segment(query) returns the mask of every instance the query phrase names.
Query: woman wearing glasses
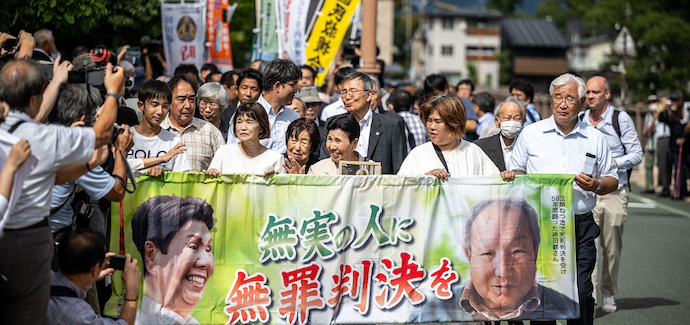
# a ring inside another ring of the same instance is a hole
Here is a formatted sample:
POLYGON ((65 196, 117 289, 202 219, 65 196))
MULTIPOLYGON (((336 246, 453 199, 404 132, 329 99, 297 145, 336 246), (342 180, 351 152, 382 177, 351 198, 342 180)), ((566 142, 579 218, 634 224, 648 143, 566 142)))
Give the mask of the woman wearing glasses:
POLYGON ((229 101, 229 96, 227 92, 221 84, 213 82, 211 83, 206 83, 200 87, 197 94, 199 111, 204 120, 216 126, 221 132, 225 141, 227 142, 227 138, 229 123, 221 121, 221 113, 227 108, 229 101))
POLYGON ((465 130, 466 117, 464 105, 458 97, 452 94, 441 94, 420 107, 421 118, 426 124, 427 131, 430 137, 431 141, 414 148, 403 162, 398 174, 409 176, 432 175, 441 180, 445 180, 451 176, 480 175, 499 175, 499 170, 481 148, 471 142, 461 140, 465 130))

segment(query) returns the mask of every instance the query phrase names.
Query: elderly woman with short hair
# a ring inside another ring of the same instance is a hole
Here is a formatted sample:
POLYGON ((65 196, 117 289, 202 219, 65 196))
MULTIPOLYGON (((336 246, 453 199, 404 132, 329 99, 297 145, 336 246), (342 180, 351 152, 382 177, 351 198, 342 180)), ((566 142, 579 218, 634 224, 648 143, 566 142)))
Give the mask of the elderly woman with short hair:
POLYGON ((311 166, 318 161, 318 152, 320 141, 320 133, 319 128, 314 121, 309 120, 305 118, 299 118, 290 123, 286 132, 286 141, 287 151, 284 155, 284 162, 283 166, 289 174, 306 174, 311 166))
POLYGON ((398 175, 416 176, 425 175, 432 175, 441 180, 445 180, 450 176, 481 175, 499 175, 499 170, 481 148, 471 142, 462 140, 465 129, 466 117, 465 108, 461 100, 453 94, 441 94, 420 107, 421 118, 426 124, 427 131, 432 141, 416 146, 408 155, 401 165, 398 175))
POLYGON ((223 86, 220 83, 212 82, 204 84, 200 87, 197 94, 199 111, 203 119, 217 127, 221 132, 225 141, 227 141, 229 123, 221 120, 221 114, 227 107, 229 103, 229 95, 223 86))

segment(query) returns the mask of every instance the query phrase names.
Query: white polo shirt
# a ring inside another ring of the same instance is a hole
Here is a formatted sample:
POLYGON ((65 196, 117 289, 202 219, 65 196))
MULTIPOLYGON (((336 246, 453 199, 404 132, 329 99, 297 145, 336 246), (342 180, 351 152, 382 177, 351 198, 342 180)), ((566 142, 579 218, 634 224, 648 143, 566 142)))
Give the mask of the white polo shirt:
MULTIPOLYGON (((563 134, 558 128, 553 116, 541 121, 534 123, 523 129, 514 146, 508 170, 519 171, 529 174, 580 174, 583 170, 586 153, 595 154, 595 169, 592 176, 599 179, 606 176, 610 176, 618 179, 617 168, 614 163, 609 146, 601 132, 578 120, 574 129, 568 134, 563 134)), ((583 214, 592 210, 596 204, 596 194, 590 191, 586 191, 574 182, 573 207, 575 214, 583 214)))

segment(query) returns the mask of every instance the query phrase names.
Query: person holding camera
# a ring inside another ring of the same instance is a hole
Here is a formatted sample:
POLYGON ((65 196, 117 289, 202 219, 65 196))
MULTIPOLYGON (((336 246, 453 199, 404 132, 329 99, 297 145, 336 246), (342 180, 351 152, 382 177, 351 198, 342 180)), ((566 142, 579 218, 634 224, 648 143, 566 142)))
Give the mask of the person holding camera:
MULTIPOLYGON (((49 214, 52 188, 55 183, 56 174, 61 167, 72 164, 87 164, 92 157, 95 149, 104 146, 110 141, 117 112, 118 94, 124 86, 123 70, 107 64, 104 83, 107 94, 99 118, 91 128, 70 128, 55 124, 44 125, 31 120, 39 113, 43 92, 49 80, 36 63, 30 60, 18 60, 7 63, 0 71, 0 99, 9 105, 10 111, 0 129, 27 140, 37 161, 37 165, 28 175, 22 186, 22 192, 5 227, 5 234, 0 240, 0 274, 5 275, 0 281, 0 314, 6 324, 45 324, 50 290, 50 266, 53 250, 53 237, 50 231, 49 214)), ((90 165, 85 165, 87 170, 91 169, 90 165)))
POLYGON ((125 287, 124 302, 118 319, 116 320, 99 315, 91 309, 85 300, 88 290, 97 281, 115 272, 113 258, 115 253, 106 253, 105 248, 106 242, 102 235, 90 230, 79 230, 72 232, 68 232, 60 242, 57 254, 60 267, 60 272, 52 272, 50 280, 51 286, 48 310, 49 319, 47 324, 110 324, 133 325, 135 321, 141 272, 137 266, 137 260, 126 254, 123 268, 122 277, 125 287))
MULTIPOLYGON (((53 187, 51 204, 50 209, 51 229, 54 235, 72 228, 74 222, 80 217, 91 217, 75 209, 82 200, 88 204, 88 200, 75 199, 77 188, 81 188, 91 200, 99 200, 105 198, 110 201, 119 202, 124 198, 127 176, 125 162, 119 151, 120 149, 127 153, 133 144, 129 126, 123 126, 124 132, 117 134, 116 140, 119 146, 112 146, 114 165, 112 176, 96 163, 93 167, 77 180, 58 184, 53 187)), ((87 89, 85 84, 71 84, 62 86, 55 107, 49 116, 50 122, 69 126, 85 125, 85 116, 95 116, 97 106, 102 105, 102 100, 96 88, 87 89)), ((78 167, 86 168, 85 164, 78 167)))

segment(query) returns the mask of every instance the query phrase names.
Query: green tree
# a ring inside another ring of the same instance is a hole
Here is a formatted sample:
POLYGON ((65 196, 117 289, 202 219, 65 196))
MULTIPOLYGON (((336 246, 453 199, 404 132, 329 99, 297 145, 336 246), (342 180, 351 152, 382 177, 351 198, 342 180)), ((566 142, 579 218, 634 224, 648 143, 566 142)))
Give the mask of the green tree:
POLYGON ((487 8, 491 9, 495 9, 501 11, 504 15, 509 16, 514 14, 517 6, 522 4, 524 0, 489 0, 487 8))
MULTIPOLYGON (((690 78, 690 56, 686 55, 690 52, 690 0, 635 1, 619 0, 598 1, 594 0, 577 1, 573 0, 546 0, 539 5, 538 15, 542 17, 551 16, 555 23, 563 30, 568 19, 582 19, 583 25, 587 29, 612 29, 616 26, 626 26, 635 42, 636 57, 629 58, 627 73, 628 88, 640 96, 646 96, 649 92, 659 89, 684 89, 690 78)), ((604 69, 611 70, 611 66, 620 64, 620 55, 614 55, 604 69)))
MULTIPOLYGON (((21 29, 32 33, 40 29, 46 28, 53 31, 58 49, 67 58, 71 57, 71 50, 78 45, 93 47, 97 45, 104 45, 112 51, 123 45, 140 46, 140 37, 147 35, 155 39, 160 39, 162 35, 160 9, 160 2, 156 0, 31 0, 27 1, 17 0, 3 0, 0 16, 0 30, 16 35, 21 29)), ((230 24, 233 55, 236 67, 245 66, 248 60, 248 54, 251 50, 252 30, 254 26, 254 1, 240 1, 230 24)))

